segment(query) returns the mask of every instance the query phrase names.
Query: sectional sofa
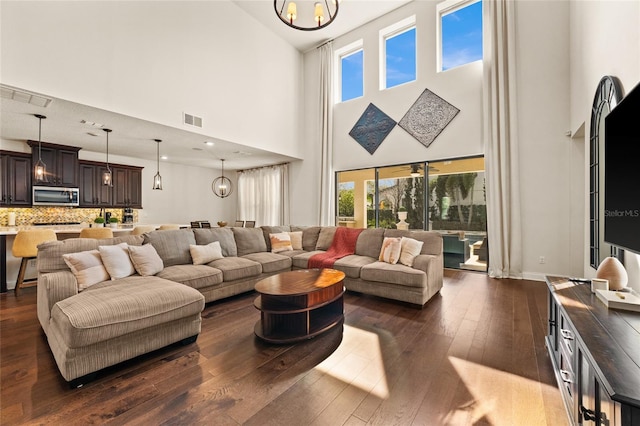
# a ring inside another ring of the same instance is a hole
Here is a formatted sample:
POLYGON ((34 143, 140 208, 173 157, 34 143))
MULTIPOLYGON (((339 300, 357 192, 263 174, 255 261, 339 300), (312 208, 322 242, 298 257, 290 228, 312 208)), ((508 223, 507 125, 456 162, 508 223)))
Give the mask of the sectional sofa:
MULTIPOLYGON (((201 329, 201 313, 206 303, 253 290, 256 282, 265 277, 285 271, 306 268, 311 257, 330 249, 337 227, 264 226, 260 228, 224 228, 165 230, 108 239, 70 239, 45 243, 38 247, 38 281, 37 314, 62 376, 74 387, 79 387, 104 368, 176 342, 189 343, 195 341, 201 329), (284 250, 271 248, 271 236, 283 233, 296 236, 298 246, 284 250), (217 255, 210 261, 199 254, 211 247, 215 248, 217 255)), ((438 232, 366 229, 358 235, 354 253, 337 260, 332 268, 345 272, 344 284, 347 290, 374 295, 409 303, 421 307, 442 288, 443 280, 443 240, 438 232), (411 267, 379 260, 385 237, 397 239, 404 237, 422 243, 411 267)))

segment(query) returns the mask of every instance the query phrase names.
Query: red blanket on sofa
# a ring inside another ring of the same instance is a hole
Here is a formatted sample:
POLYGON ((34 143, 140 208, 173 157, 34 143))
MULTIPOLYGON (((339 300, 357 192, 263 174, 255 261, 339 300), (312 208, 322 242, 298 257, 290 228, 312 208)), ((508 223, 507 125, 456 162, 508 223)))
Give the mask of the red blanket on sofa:
POLYGON ((308 263, 308 268, 329 268, 333 267, 335 261, 345 256, 350 255, 355 253, 356 242, 359 235, 364 229, 357 229, 341 227, 337 227, 336 231, 331 245, 325 253, 316 254, 310 257, 308 263))

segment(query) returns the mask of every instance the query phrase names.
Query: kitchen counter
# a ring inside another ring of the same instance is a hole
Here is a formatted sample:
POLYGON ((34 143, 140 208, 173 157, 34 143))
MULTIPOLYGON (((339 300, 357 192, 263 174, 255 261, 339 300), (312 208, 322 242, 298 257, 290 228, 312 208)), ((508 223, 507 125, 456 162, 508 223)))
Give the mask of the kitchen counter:
MULTIPOLYGON (((11 250, 15 236, 20 230, 27 229, 53 229, 60 240, 64 239, 77 237, 81 229, 89 226, 87 225, 53 225, 49 226, 26 226, 0 227, 0 293, 4 293, 8 290, 7 275, 14 277, 14 284, 19 269, 20 259, 12 256, 11 250)), ((160 224, 145 224, 135 223, 133 224, 119 224, 117 228, 111 228, 115 236, 129 234, 136 225, 140 225, 160 227, 160 224)), ((180 228, 189 228, 189 225, 180 224, 180 228)))

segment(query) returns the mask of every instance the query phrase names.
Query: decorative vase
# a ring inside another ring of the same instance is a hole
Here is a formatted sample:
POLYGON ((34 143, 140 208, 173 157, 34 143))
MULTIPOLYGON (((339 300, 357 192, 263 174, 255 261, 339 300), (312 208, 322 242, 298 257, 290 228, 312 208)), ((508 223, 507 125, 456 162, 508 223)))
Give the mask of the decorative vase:
POLYGON ((609 282, 609 290, 619 290, 625 288, 628 282, 628 275, 622 263, 616 257, 607 257, 599 264, 596 274, 596 278, 607 279, 609 282))

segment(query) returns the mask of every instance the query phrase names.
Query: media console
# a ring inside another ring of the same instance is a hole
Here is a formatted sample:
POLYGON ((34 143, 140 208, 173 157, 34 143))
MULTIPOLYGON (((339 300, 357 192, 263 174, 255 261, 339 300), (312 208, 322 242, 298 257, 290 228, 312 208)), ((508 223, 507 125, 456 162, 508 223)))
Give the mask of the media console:
POLYGON ((547 276, 548 296, 548 331, 545 341, 570 421, 572 425, 640 426, 640 313, 609 309, 592 294, 589 284, 571 282, 568 277, 547 276))

